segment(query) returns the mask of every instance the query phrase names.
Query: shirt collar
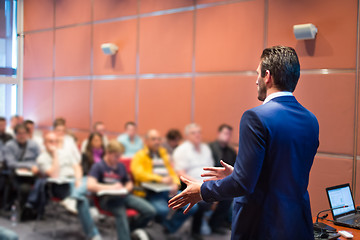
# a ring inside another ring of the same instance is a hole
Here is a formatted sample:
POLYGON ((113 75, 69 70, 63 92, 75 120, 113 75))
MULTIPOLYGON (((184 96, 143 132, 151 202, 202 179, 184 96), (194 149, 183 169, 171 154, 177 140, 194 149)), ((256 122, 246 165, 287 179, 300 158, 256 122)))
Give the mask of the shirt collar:
POLYGON ((279 91, 281 92, 277 92, 273 93, 266 97, 266 98, 263 103, 264 104, 265 104, 271 100, 277 97, 288 96, 292 96, 294 95, 290 92, 286 91, 279 91))

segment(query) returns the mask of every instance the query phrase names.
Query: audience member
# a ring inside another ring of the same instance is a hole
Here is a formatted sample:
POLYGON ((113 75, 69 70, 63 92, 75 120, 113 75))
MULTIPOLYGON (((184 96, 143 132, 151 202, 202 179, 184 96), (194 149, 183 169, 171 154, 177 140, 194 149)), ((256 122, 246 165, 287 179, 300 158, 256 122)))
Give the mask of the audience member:
POLYGON ((31 120, 25 120, 24 123, 29 132, 29 139, 30 139, 37 143, 41 151, 43 151, 45 150, 43 141, 42 134, 37 134, 35 131, 35 123, 31 120))
MULTIPOLYGON (((227 124, 223 124, 219 126, 218 131, 217 139, 213 142, 209 144, 212 154, 213 158, 215 162, 214 163, 215 167, 223 167, 221 161, 222 161, 232 166, 234 166, 237 155, 234 149, 230 145, 230 140, 231 142, 233 128, 227 124)), ((229 222, 229 212, 232 204, 232 200, 225 200, 218 203, 214 215, 215 213, 216 219, 215 217, 211 219, 210 224, 212 232, 221 233, 225 233, 225 231, 222 227, 227 222, 228 226, 230 226, 229 222)))
POLYGON ((45 146, 46 150, 38 157, 37 162, 42 173, 48 177, 61 179, 66 178, 70 178, 74 180, 67 189, 62 186, 64 185, 54 185, 52 188, 52 194, 58 198, 62 199, 68 196, 72 198, 76 199, 76 206, 79 218, 87 238, 92 239, 101 239, 98 231, 91 217, 89 209, 89 203, 86 194, 87 189, 86 186, 86 179, 82 178, 82 172, 78 160, 69 152, 59 146, 59 141, 56 134, 54 132, 50 132, 45 135, 45 146))
MULTIPOLYGON (((108 139, 105 133, 106 128, 103 122, 97 121, 99 122, 95 122, 93 126, 93 133, 98 133, 102 136, 102 140, 105 147, 108 143, 108 139)), ((86 148, 88 143, 88 139, 85 139, 82 143, 81 148, 81 152, 84 153, 85 153, 87 149, 86 148)))
POLYGON ((219 125, 217 139, 213 142, 210 143, 209 146, 211 150, 213 158, 215 162, 214 163, 215 167, 222 167, 220 160, 222 160, 226 163, 232 166, 234 166, 237 154, 236 153, 234 149, 230 145, 230 140, 231 142, 233 128, 229 125, 225 124, 219 125))
POLYGON ((132 158, 135 153, 143 148, 143 142, 141 138, 136 134, 137 130, 137 125, 133 122, 127 122, 125 125, 125 133, 121 134, 118 138, 117 140, 125 147, 124 157, 127 158, 132 158))
POLYGON ((23 209, 29 194, 31 190, 35 180, 34 176, 38 173, 38 168, 36 164, 36 159, 40 153, 40 150, 36 143, 28 138, 28 130, 24 124, 17 124, 14 130, 16 138, 9 141, 5 144, 4 151, 4 157, 6 164, 11 170, 11 174, 9 175, 9 179, 15 192, 10 198, 10 204, 17 199, 19 203, 19 207, 20 217, 22 220, 23 209))
POLYGON ((9 141, 5 144, 4 151, 4 156, 5 160, 10 168, 22 169, 24 171, 31 171, 37 174, 36 159, 40 153, 40 150, 37 144, 32 140, 28 138, 29 132, 24 124, 17 124, 14 130, 16 138, 9 141))
POLYGON ((124 190, 129 194, 119 196, 113 195, 107 195, 100 197, 99 201, 101 208, 112 213, 115 217, 116 221, 116 226, 117 236, 119 240, 130 240, 130 231, 139 228, 144 228, 148 223, 151 220, 155 217, 156 211, 146 200, 135 196, 130 193, 133 189, 133 184, 129 177, 123 164, 118 161, 124 151, 124 147, 116 141, 110 141, 106 148, 105 155, 103 161, 94 164, 91 169, 88 178, 88 190, 96 193, 105 190, 124 190), (130 226, 129 225, 126 213, 126 208, 135 209, 139 214, 135 221, 134 220, 130 226))
MULTIPOLYGON (((201 177, 204 167, 214 166, 214 161, 212 157, 211 151, 208 145, 203 143, 202 142, 201 128, 197 124, 193 123, 186 126, 185 129, 186 141, 184 142, 175 149, 173 156, 175 167, 179 176, 184 176, 184 177, 193 181, 204 181, 201 177)), ((198 209, 194 215, 192 227, 192 234, 194 239, 202 239, 201 232, 200 233, 204 213, 211 209, 212 204, 202 201, 198 203, 198 209)), ((211 224, 218 216, 219 212, 215 211, 212 215, 209 223, 211 224)))
POLYGON ((159 222, 163 224, 167 232, 171 234, 176 232, 181 226, 187 218, 191 216, 197 209, 193 210, 188 214, 183 214, 182 211, 176 211, 173 215, 167 205, 168 200, 177 193, 180 186, 180 180, 172 166, 165 148, 161 147, 161 138, 157 130, 149 130, 145 137, 145 142, 146 146, 141 150, 136 153, 131 163, 131 171, 138 186, 145 182, 152 182, 164 184, 169 186, 171 190, 158 193, 159 192, 147 191, 147 198, 157 211, 157 218, 159 222))
POLYGON ((67 133, 66 120, 63 118, 58 118, 54 120, 53 127, 55 133, 56 133, 58 141, 59 141, 59 148, 61 148, 73 155, 73 156, 77 161, 80 164, 81 156, 75 141, 74 138, 67 133))
POLYGON ((175 149, 180 143, 182 139, 182 136, 179 130, 175 129, 172 129, 168 131, 166 135, 166 140, 163 144, 163 146, 167 151, 170 156, 172 156, 173 152, 175 149))
POLYGON ((95 133, 91 133, 89 137, 86 141, 87 144, 85 148, 85 152, 82 155, 82 159, 81 164, 83 172, 84 175, 88 175, 89 172, 93 164, 96 163, 100 162, 102 160, 105 153, 105 149, 102 135, 100 133, 94 132, 95 133))
POLYGON ((5 131, 6 129, 6 119, 4 117, 0 117, 0 156, 1 154, 0 159, 1 159, 3 149, 6 143, 7 142, 12 139, 12 136, 5 131))
POLYGON ((9 134, 13 137, 15 137, 15 133, 14 130, 16 125, 23 123, 23 117, 18 115, 15 115, 11 117, 10 121, 10 125, 8 127, 7 125, 6 132, 9 134))

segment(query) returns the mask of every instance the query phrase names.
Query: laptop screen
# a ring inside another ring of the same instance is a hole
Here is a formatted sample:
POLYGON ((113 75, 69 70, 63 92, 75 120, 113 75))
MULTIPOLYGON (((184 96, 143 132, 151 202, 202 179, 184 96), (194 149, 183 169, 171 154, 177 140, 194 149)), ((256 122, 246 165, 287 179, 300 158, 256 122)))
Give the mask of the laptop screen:
POLYGON ((344 215, 351 212, 354 212, 355 209, 351 192, 350 186, 348 184, 346 185, 342 185, 336 188, 337 187, 327 189, 327 193, 329 198, 330 206, 332 208, 343 207, 341 206, 347 205, 348 207, 341 208, 333 210, 332 210, 334 218, 340 215, 344 215))

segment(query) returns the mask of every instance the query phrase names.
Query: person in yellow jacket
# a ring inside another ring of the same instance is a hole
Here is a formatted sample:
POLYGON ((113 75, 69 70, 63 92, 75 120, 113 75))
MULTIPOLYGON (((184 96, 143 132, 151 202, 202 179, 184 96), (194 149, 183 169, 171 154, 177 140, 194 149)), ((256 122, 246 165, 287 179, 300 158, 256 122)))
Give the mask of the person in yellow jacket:
POLYGON ((178 192, 180 185, 180 180, 170 162, 168 154, 165 148, 161 147, 161 138, 159 132, 156 130, 149 130, 145 137, 145 147, 136 153, 132 159, 130 168, 136 185, 141 187, 141 183, 147 182, 158 183, 169 186, 169 191, 156 192, 149 190, 141 192, 137 192, 138 195, 146 196, 147 200, 153 205, 157 212, 157 216, 156 218, 160 223, 164 225, 166 232, 171 234, 177 231, 188 217, 194 214, 196 210, 192 209, 190 214, 185 215, 180 211, 172 212, 172 210, 168 208, 167 204, 168 200, 178 192))

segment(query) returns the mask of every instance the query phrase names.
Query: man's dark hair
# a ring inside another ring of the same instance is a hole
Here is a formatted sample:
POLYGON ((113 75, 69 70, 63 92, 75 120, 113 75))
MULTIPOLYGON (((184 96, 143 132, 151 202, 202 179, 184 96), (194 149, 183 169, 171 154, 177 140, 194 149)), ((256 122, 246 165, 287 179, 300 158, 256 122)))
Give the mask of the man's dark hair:
POLYGON ((6 123, 6 118, 2 117, 0 117, 0 121, 5 121, 6 123))
POLYGON ((300 76, 300 66, 299 62, 298 57, 295 50, 292 47, 278 46, 268 48, 264 49, 261 56, 261 77, 265 77, 266 71, 270 71, 270 76, 273 78, 274 84, 280 91, 287 91, 292 92, 295 90, 298 80, 300 76))
POLYGON ((132 126, 136 127, 136 123, 131 121, 127 122, 126 121, 124 128, 125 126, 125 130, 128 126, 132 126))
POLYGON ((19 130, 24 129, 28 134, 29 132, 29 131, 25 124, 23 123, 19 124, 17 124, 14 129, 15 134, 17 134, 19 130))
POLYGON ((58 126, 66 126, 66 120, 63 118, 56 118, 53 123, 53 128, 56 128, 58 126))
POLYGON ((224 129, 226 128, 227 129, 231 131, 233 130, 233 127, 229 126, 231 125, 225 124, 221 124, 218 129, 218 132, 220 132, 224 129))
POLYGON ((33 125, 34 125, 34 121, 30 120, 25 120, 24 123, 26 125, 30 124, 33 125))
POLYGON ((179 130, 175 129, 170 129, 167 133, 166 135, 166 139, 171 141, 172 140, 182 139, 182 136, 179 130))

